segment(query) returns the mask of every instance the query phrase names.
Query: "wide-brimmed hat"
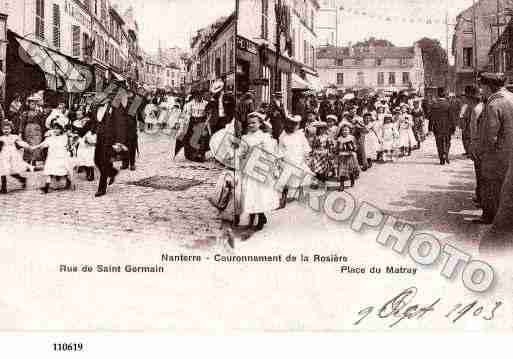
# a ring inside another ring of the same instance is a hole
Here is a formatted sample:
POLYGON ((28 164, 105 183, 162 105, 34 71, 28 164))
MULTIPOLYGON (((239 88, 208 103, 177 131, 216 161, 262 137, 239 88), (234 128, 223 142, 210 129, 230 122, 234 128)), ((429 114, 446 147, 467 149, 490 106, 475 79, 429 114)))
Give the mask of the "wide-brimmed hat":
POLYGON ((13 128, 13 124, 10 120, 6 119, 2 120, 4 121, 0 121, 1 128, 8 126, 12 128, 13 128))
POLYGON ((262 123, 265 119, 267 117, 263 114, 257 111, 254 111, 247 115, 247 119, 249 120, 251 118, 256 118, 260 120, 262 123))
POLYGON ((335 121, 339 120, 338 119, 336 115, 330 114, 331 115, 327 115, 326 118, 327 119, 331 119, 335 121))
POLYGON ((344 127, 354 128, 354 125, 350 122, 346 120, 342 120, 339 126, 340 130, 341 129, 344 127))
POLYGON ((479 81, 481 84, 497 86, 502 86, 505 84, 506 78, 504 73, 503 73, 482 72, 484 73, 479 74, 479 81))
POLYGON ((302 120, 300 115, 295 115, 293 116, 289 116, 288 115, 287 120, 295 123, 300 123, 301 121, 302 120))
POLYGON ((309 124, 309 126, 316 127, 327 127, 328 125, 328 124, 322 121, 313 121, 313 122, 309 124))
POLYGON ((218 93, 224 89, 224 82, 221 80, 217 80, 213 82, 210 88, 210 92, 213 94, 217 94, 218 93))

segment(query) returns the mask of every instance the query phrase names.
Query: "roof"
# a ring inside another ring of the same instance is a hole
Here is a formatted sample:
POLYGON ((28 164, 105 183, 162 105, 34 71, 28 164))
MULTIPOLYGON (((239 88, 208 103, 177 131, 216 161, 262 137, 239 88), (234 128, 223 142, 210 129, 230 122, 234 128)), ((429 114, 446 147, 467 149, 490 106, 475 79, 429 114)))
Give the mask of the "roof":
POLYGON ((372 50, 367 47, 363 48, 357 48, 353 47, 354 54, 351 57, 349 47, 322 47, 318 49, 317 58, 322 59, 322 58, 329 59, 352 58, 410 58, 414 57, 414 46, 408 47, 374 47, 372 50))

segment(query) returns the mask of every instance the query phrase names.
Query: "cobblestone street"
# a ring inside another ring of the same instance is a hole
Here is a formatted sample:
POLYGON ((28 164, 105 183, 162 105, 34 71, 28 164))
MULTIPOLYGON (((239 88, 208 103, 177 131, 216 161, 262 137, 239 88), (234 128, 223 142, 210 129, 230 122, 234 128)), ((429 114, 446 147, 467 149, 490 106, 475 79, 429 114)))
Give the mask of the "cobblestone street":
POLYGON ((100 240, 102 235, 135 239, 157 238, 167 241, 179 241, 181 245, 190 246, 202 245, 214 240, 220 227, 220 223, 216 218, 216 212, 208 202, 206 196, 211 191, 221 167, 212 162, 194 163, 185 160, 182 153, 173 162, 169 157, 168 137, 163 134, 152 135, 142 134, 139 139, 140 153, 138 158, 136 171, 121 171, 114 184, 109 187, 107 195, 98 199, 93 196, 97 188, 98 172, 94 182, 86 182, 84 174, 78 174, 75 178, 75 189, 66 191, 53 184, 55 189, 45 196, 39 189, 45 180, 41 172, 28 173, 28 190, 21 190, 20 186, 12 177, 8 181, 9 194, 0 196, 0 225, 6 226, 15 225, 55 227, 59 229, 75 231, 78 236, 97 236, 100 240), (148 178, 167 186, 177 184, 182 186, 174 191, 143 186, 148 178))

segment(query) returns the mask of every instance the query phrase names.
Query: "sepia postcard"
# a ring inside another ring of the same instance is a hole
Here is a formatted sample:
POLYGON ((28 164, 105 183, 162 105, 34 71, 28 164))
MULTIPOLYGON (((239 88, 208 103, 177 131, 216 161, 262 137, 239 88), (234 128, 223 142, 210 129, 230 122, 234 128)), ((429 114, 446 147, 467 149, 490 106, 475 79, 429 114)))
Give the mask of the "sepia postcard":
MULTIPOLYGON (((0 329, 4 332, 120 333, 125 332, 191 333, 344 332, 505 332, 513 328, 513 1, 497 0, 0 0, 0 266, 4 291, 0 296, 0 329)), ((55 342, 51 351, 85 351, 82 343, 55 342)))

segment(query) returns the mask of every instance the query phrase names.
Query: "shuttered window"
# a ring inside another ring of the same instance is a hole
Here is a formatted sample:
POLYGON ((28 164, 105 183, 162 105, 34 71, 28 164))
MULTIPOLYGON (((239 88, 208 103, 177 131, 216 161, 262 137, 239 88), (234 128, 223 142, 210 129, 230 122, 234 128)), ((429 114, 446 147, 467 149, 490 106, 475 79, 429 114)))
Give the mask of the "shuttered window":
POLYGON ((36 8, 35 29, 35 33, 38 38, 42 40, 46 39, 45 38, 45 18, 44 9, 45 5, 44 0, 36 0, 36 8))
POLYGON ((61 19, 60 8, 58 4, 53 4, 53 44, 56 48, 60 49, 61 45, 61 19))
POLYGON ((82 44, 83 48, 82 53, 83 53, 83 57, 87 59, 90 56, 91 52, 90 46, 89 35, 88 34, 84 32, 83 35, 83 39, 82 44))
POLYGON ((81 43, 80 38, 80 27, 76 25, 72 25, 72 56, 76 57, 80 57, 80 47, 81 43))

